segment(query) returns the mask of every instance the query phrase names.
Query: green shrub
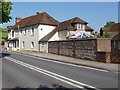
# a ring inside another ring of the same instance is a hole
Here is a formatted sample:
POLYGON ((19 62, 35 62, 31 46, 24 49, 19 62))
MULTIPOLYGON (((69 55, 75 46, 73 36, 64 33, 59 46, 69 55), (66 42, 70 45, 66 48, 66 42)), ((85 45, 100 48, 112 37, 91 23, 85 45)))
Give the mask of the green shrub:
POLYGON ((110 38, 111 37, 110 33, 106 32, 104 33, 106 34, 103 34, 102 38, 110 38))

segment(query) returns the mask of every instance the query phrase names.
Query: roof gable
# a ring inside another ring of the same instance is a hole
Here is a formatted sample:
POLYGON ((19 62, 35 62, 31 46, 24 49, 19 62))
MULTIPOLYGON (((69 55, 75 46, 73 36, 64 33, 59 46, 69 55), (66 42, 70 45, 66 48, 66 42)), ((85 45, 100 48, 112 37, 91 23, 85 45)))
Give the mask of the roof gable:
POLYGON ((74 30, 75 29, 73 25, 74 24, 78 23, 85 24, 86 25, 85 28, 86 31, 93 31, 93 29, 91 27, 87 26, 88 23, 85 21, 77 17, 73 18, 72 19, 61 22, 56 28, 58 31, 63 30, 74 30))
POLYGON ((77 17, 73 18, 69 20, 71 23, 78 23, 85 24, 89 24, 87 22, 77 17))

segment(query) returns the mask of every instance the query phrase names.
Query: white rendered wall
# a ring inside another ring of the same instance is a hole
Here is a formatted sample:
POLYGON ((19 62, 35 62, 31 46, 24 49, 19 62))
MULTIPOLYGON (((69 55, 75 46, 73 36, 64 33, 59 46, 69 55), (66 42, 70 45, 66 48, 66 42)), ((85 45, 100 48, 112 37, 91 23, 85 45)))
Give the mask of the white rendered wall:
POLYGON ((39 41, 41 39, 49 33, 56 28, 56 26, 44 25, 39 25, 38 29, 39 33, 39 39, 38 37, 39 41))

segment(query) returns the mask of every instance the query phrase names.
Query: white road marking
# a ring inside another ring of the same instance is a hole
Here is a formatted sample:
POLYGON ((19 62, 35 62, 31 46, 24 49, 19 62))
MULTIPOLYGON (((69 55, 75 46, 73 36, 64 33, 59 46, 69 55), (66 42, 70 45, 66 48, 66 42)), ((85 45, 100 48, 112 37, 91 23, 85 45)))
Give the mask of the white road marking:
POLYGON ((18 60, 14 59, 10 57, 5 57, 6 59, 10 61, 23 66, 33 70, 41 73, 56 79, 66 83, 75 87, 80 88, 85 88, 83 86, 90 88, 96 89, 96 88, 90 85, 85 84, 78 81, 76 81, 74 80, 61 75, 51 72, 41 68, 39 68, 35 66, 22 62, 18 60))
MULTIPOLYGON (((62 62, 58 61, 56 61, 48 59, 37 57, 24 54, 19 53, 15 53, 14 51, 15 54, 22 55, 34 58, 47 61, 53 62, 57 63, 71 66, 84 68, 98 71, 107 72, 109 71, 107 70, 105 70, 91 67, 86 66, 78 65, 67 63, 62 62)), ((12 53, 13 53, 13 52, 12 52, 12 53)))

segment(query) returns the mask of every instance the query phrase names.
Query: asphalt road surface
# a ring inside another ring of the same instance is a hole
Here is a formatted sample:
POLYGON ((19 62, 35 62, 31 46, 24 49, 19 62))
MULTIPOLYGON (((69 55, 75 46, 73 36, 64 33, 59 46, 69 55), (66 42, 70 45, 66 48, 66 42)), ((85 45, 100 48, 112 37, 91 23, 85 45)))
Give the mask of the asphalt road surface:
POLYGON ((3 51, 2 60, 2 88, 18 88, 16 87, 23 88, 64 88, 65 90, 74 88, 88 89, 89 90, 90 88, 94 89, 111 88, 118 88, 118 73, 105 70, 104 70, 93 68, 77 65, 68 64, 56 62, 54 62, 50 60, 37 57, 29 56, 30 55, 25 55, 13 52, 3 51))

